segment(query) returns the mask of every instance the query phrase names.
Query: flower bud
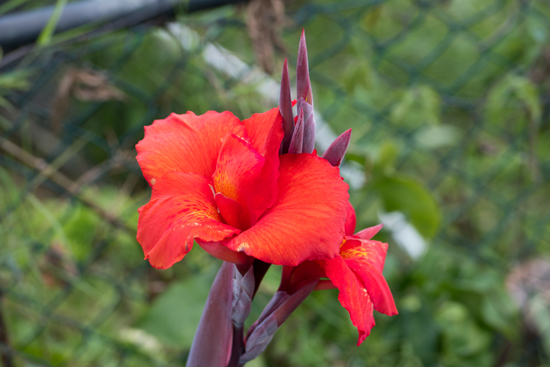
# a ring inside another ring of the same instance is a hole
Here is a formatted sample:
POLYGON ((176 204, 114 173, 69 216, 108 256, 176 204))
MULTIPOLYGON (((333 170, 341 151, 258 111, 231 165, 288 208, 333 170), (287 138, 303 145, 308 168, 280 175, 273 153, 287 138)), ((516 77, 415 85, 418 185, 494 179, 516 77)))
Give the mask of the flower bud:
POLYGON ((287 59, 285 59, 282 72, 280 92, 279 103, 279 110, 283 119, 283 126, 284 136, 281 147, 281 153, 286 153, 288 149, 294 128, 294 119, 292 110, 292 106, 290 84, 288 70, 288 66, 287 59))
POLYGON ((303 110, 300 110, 295 128, 293 133, 288 152, 290 154, 298 154, 302 153, 303 145, 304 121, 304 114, 303 110))
POLYGON ((321 157, 325 159, 334 166, 339 166, 341 163, 344 157, 350 142, 351 132, 351 128, 343 133, 336 139, 334 141, 325 152, 321 157))
POLYGON ((297 98, 304 98, 306 102, 313 106, 313 102, 311 84, 309 74, 308 59, 306 43, 305 35, 305 31, 303 30, 300 40, 298 54, 296 70, 297 68, 297 98))

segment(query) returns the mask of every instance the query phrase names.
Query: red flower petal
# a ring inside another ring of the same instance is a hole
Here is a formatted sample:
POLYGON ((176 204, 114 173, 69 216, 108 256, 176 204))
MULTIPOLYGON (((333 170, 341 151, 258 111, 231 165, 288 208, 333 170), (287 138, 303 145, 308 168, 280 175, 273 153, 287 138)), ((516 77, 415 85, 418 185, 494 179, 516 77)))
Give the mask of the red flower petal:
POLYGON ((267 207, 271 207, 275 202, 277 198, 278 188, 277 179, 279 175, 278 166, 279 168, 279 151, 284 134, 283 127, 283 119, 278 108, 274 108, 266 112, 255 114, 242 122, 246 129, 252 146, 262 155, 265 157, 266 162, 262 170, 262 177, 264 177, 265 191, 274 194, 269 199, 267 207))
POLYGON ((342 306, 349 312, 352 323, 358 328, 359 335, 358 346, 366 339, 375 323, 373 315, 373 304, 362 282, 341 257, 339 256, 333 259, 324 261, 324 267, 327 275, 335 286, 339 289, 339 294, 338 298, 342 306))
POLYGON ((263 155, 273 155, 275 152, 275 157, 278 157, 278 153, 281 141, 284 135, 282 123, 283 120, 278 107, 276 107, 266 112, 254 114, 248 119, 242 121, 242 123, 245 127, 252 145, 257 150, 263 155))
POLYGON ((234 200, 229 198, 225 196, 221 193, 214 194, 214 199, 221 215, 224 219, 226 223, 235 228, 241 228, 240 217, 242 212, 242 208, 240 204, 234 200))
POLYGON ((345 226, 345 234, 347 235, 351 235, 355 232, 356 224, 356 216, 355 211, 352 205, 348 201, 347 214, 347 218, 345 226))
POLYGON ((306 261, 294 268, 292 275, 292 279, 291 282, 304 280, 307 279, 328 278, 326 274, 319 262, 322 264, 322 261, 306 261))
POLYGON ((331 280, 319 280, 314 290, 324 290, 335 289, 336 287, 332 282, 331 280))
POLYGON ((223 144, 220 151, 216 169, 213 178, 215 190, 226 197, 235 201, 241 206, 242 212, 239 217, 241 225, 240 229, 247 229, 254 225, 275 199, 277 194, 276 185, 277 176, 273 173, 263 176, 266 159, 245 140, 229 133, 223 140, 223 144))
POLYGON ((154 121, 153 125, 145 127, 145 137, 136 145, 138 162, 147 181, 152 185, 166 173, 175 171, 179 172, 194 173, 207 177, 211 177, 216 167, 216 162, 221 145, 221 139, 230 132, 242 137, 247 136, 244 127, 237 117, 227 111, 222 113, 211 111, 197 117, 192 111, 182 115, 172 114, 165 119, 154 121))
POLYGON ((197 238, 196 241, 199 246, 203 248, 206 252, 215 257, 224 261, 229 262, 240 265, 251 265, 254 259, 241 252, 233 251, 223 245, 219 242, 205 242, 197 238))
POLYGON ((348 185, 341 179, 338 168, 332 166, 325 160, 309 154, 289 155, 280 156, 279 194, 276 202, 254 226, 227 242, 227 246, 236 251, 242 251, 260 260, 274 264, 295 266, 306 260, 311 260, 333 258, 339 254, 339 247, 344 236, 344 225, 347 217, 348 185))
POLYGON ((182 259, 192 248, 194 238, 199 238, 205 241, 219 241, 240 232, 240 231, 221 222, 222 218, 217 211, 212 192, 207 179, 195 174, 176 172, 171 172, 158 179, 154 186, 150 202, 139 209, 139 214, 137 239, 145 252, 145 259, 148 259, 153 267, 165 269, 182 259))
POLYGON ((364 240, 369 240, 373 237, 383 228, 383 224, 379 224, 379 225, 367 228, 361 231, 354 234, 353 236, 364 240))
POLYGON ((360 277, 370 296, 374 304, 376 310, 389 316, 396 315, 397 311, 390 289, 382 273, 387 248, 387 244, 376 241, 368 240, 370 241, 352 239, 348 239, 341 250, 341 256, 349 267, 360 277))
POLYGON ((361 258, 365 261, 367 261, 373 265, 379 272, 383 271, 384 264, 388 246, 386 243, 370 240, 364 240, 357 238, 354 236, 346 236, 345 242, 343 244, 340 249, 340 254, 344 259, 357 258, 361 258))

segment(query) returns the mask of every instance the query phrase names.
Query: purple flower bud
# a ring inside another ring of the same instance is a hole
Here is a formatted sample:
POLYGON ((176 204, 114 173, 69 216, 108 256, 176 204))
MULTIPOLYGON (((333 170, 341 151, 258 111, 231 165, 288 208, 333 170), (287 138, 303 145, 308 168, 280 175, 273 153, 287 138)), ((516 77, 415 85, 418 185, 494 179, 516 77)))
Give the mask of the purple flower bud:
POLYGON ((315 288, 318 282, 317 278, 307 283, 297 291, 291 295, 283 291, 278 291, 271 300, 262 313, 256 324, 252 326, 247 339, 245 352, 241 357, 239 362, 243 364, 255 358, 264 351, 278 329, 290 315, 307 297, 315 288))
POLYGON ((298 290, 294 293, 277 308, 273 313, 277 318, 277 322, 278 326, 281 326, 295 309, 300 305, 315 288, 318 282, 318 278, 305 284, 298 290))
POLYGON ((303 148, 303 153, 312 153, 314 149, 315 145, 315 137, 316 125, 313 112, 311 113, 307 119, 305 119, 304 127, 303 148))
POLYGON ((344 157, 350 142, 351 132, 351 128, 343 133, 336 139, 334 141, 325 152, 321 157, 325 159, 334 166, 339 166, 341 163, 344 157))
POLYGON ((313 112, 313 106, 306 102, 305 98, 299 97, 296 106, 298 111, 304 110, 304 136, 302 146, 302 153, 313 153, 313 149, 315 148, 315 118, 313 112))
POLYGON ((304 98, 306 102, 307 102, 313 106, 313 100, 312 95, 311 84, 309 75, 307 51, 305 35, 305 31, 303 30, 300 40, 298 53, 297 64, 297 98, 304 98))
POLYGON ((314 149, 315 141, 315 123, 313 107, 312 105, 306 102, 304 98, 300 97, 297 102, 297 111, 303 110, 304 116, 304 127, 303 138, 302 153, 312 153, 314 149))
POLYGON ((302 153, 303 143, 304 121, 304 115, 303 110, 300 110, 295 128, 293 133, 288 152, 290 154, 297 154, 302 153))
POLYGON ((239 363, 242 365, 254 359, 260 355, 265 349, 273 337, 278 328, 277 320, 275 315, 271 314, 262 324, 257 327, 247 340, 246 345, 246 349, 245 353, 240 356, 239 363))
POLYGON ((281 114, 283 118, 283 125, 284 137, 282 143, 282 153, 287 153, 294 127, 294 119, 292 109, 292 105, 290 85, 287 59, 285 59, 282 72, 280 92, 279 103, 279 109, 281 114))
POLYGON ((248 336, 252 333, 257 325, 260 324, 291 296, 285 291, 277 291, 273 296, 262 312, 260 316, 256 322, 251 326, 248 332, 248 336))
POLYGON ((313 106, 312 108, 311 104, 307 103, 303 97, 301 97, 297 99, 296 103, 297 111, 303 110, 304 112, 304 118, 307 119, 313 112, 313 106))

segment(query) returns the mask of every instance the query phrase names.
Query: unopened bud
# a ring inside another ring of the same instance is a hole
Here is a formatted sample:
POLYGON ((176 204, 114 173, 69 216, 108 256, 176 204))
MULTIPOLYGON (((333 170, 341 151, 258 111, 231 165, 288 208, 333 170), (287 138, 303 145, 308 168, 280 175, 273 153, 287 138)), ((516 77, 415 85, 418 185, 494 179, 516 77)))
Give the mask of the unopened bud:
POLYGON ((336 139, 334 141, 325 152, 321 157, 325 159, 334 166, 339 166, 341 163, 344 157, 350 142, 351 134, 351 128, 343 133, 336 139))
POLYGON ((300 40, 298 53, 297 64, 297 98, 303 97, 305 101, 313 106, 313 102, 311 84, 309 74, 308 58, 307 51, 305 35, 305 31, 303 30, 300 40))
POLYGON ((300 110, 295 128, 292 137, 289 148, 288 153, 293 154, 297 154, 302 153, 303 145, 304 120, 304 115, 303 110, 300 110))
POLYGON ((285 59, 282 72, 280 92, 279 101, 279 108, 281 115, 283 118, 283 125, 284 137, 282 143, 282 153, 286 153, 288 149, 294 128, 294 120, 293 116, 290 85, 287 60, 285 59))

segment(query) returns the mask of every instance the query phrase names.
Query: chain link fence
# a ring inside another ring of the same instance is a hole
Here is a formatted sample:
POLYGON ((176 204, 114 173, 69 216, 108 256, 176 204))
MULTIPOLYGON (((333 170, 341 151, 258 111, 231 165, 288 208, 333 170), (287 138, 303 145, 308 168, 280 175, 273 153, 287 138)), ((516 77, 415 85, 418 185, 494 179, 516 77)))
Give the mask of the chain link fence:
MULTIPOLYGON (((352 126, 352 141, 341 172, 350 185, 359 225, 386 224, 381 238, 390 244, 385 273, 401 314, 392 318, 377 317, 377 325, 362 347, 355 348, 355 332, 334 291, 315 292, 279 332, 257 366, 465 366, 550 366, 550 111, 550 8, 545 0, 412 0, 272 1, 257 0, 192 14, 176 11, 175 19, 161 18, 120 30, 58 34, 49 45, 5 58, 0 74, 0 353, 4 366, 183 366, 209 285, 219 263, 197 248, 171 270, 152 270, 136 241, 137 209, 148 201, 150 191, 135 160, 135 145, 143 136, 143 126, 172 112, 230 110, 242 119, 277 105, 279 73, 285 56, 294 67, 301 28, 306 30, 315 104, 319 121, 317 147, 321 152, 334 137, 352 126)), ((253 312, 259 313, 278 285, 277 269, 271 269, 253 312)))

